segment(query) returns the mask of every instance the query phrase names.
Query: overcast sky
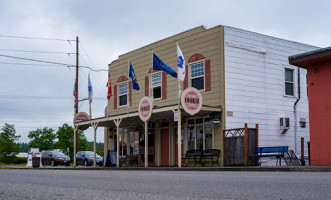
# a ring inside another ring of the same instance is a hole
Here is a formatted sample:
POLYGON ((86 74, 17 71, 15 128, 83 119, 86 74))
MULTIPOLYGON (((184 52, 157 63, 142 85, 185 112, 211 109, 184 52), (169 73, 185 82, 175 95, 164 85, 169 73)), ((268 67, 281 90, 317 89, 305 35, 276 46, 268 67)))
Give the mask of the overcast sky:
MULTIPOLYGON (((90 66, 96 69, 107 69, 107 65, 120 55, 162 39, 198 26, 204 25, 208 28, 219 25, 226 25, 321 47, 331 46, 331 1, 287 0, 268 1, 264 0, 243 0, 239 1, 205 0, 201 1, 189 0, 146 1, 142 0, 121 1, 99 0, 94 1, 78 0, 58 0, 54 1, 36 0, 25 1, 17 0, 0 0, 0 127, 5 123, 14 124, 18 135, 22 135, 20 141, 29 142, 27 136, 29 132, 38 128, 49 127, 55 129, 65 123, 72 125, 74 111, 72 94, 75 76, 75 69, 59 65, 53 65, 14 58, 3 57, 8 56, 49 61, 75 65, 75 42, 66 40, 74 40, 78 35, 80 40, 80 65, 90 66), (42 40, 12 37, 7 36, 58 39, 62 40, 42 40)), ((106 92, 107 72, 91 72, 91 77, 94 93, 94 100, 92 104, 93 117, 103 117, 106 104, 106 92)), ((90 70, 80 69, 79 98, 87 97, 87 76, 90 70)), ((91 127, 85 133, 89 141, 93 141, 93 131, 91 127)), ((103 141, 103 128, 98 128, 97 141, 103 141)), ((80 107, 80 111, 88 112, 88 102, 84 102, 80 107)))

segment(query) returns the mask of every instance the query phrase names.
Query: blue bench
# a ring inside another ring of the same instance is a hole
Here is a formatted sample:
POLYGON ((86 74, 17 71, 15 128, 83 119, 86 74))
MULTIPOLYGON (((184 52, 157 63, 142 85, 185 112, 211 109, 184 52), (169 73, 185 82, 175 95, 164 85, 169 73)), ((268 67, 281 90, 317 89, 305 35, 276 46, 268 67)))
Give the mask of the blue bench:
POLYGON ((272 146, 270 147, 257 147, 255 151, 256 154, 252 155, 249 155, 250 157, 257 158, 257 164, 259 167, 260 163, 260 158, 263 157, 275 157, 277 158, 276 167, 279 159, 279 164, 281 167, 281 158, 285 157, 284 156, 284 153, 288 151, 288 146, 272 146))

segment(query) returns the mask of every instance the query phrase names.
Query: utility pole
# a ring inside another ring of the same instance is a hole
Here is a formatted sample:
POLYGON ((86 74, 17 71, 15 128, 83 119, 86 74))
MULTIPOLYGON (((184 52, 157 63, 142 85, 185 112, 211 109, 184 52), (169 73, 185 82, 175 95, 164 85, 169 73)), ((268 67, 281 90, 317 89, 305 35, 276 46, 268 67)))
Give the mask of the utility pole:
MULTIPOLYGON (((78 87, 79 69, 79 39, 77 35, 76 37, 76 81, 75 79, 77 90, 77 100, 78 98, 78 87)), ((74 137, 74 153, 73 157, 74 161, 74 167, 76 167, 76 155, 78 148, 78 127, 75 126, 74 137)), ((78 101, 76 105, 75 105, 74 122, 75 124, 76 120, 76 116, 78 112, 78 101)))

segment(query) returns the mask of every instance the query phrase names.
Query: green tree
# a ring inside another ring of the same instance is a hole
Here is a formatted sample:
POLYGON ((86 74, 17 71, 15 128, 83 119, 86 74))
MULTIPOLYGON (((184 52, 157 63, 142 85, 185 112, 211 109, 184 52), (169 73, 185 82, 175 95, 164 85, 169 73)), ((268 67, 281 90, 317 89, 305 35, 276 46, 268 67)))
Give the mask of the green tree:
POLYGON ((55 145, 56 134, 55 134, 53 129, 45 127, 46 128, 40 129, 38 129, 34 131, 30 131, 28 137, 28 138, 32 140, 29 143, 29 147, 39 148, 40 151, 54 149, 55 145))
POLYGON ((14 125, 12 125, 5 123, 2 129, 1 128, 0 139, 0 155, 2 155, 6 158, 7 157, 16 157, 16 155, 20 150, 20 145, 15 142, 16 141, 22 136, 16 136, 16 131, 14 127, 14 125))
POLYGON ((28 152, 28 143, 24 142, 20 143, 19 143, 21 147, 21 152, 28 152))
MULTIPOLYGON (((74 134, 74 128, 65 123, 60 127, 59 127, 57 132, 56 133, 56 137, 58 140, 58 142, 56 142, 56 148, 60 149, 64 152, 67 152, 67 148, 69 147, 69 155, 72 160, 73 156, 73 152, 74 134)), ((86 137, 83 132, 84 131, 79 130, 78 133, 78 151, 81 151, 89 149, 88 148, 88 142, 86 137)))

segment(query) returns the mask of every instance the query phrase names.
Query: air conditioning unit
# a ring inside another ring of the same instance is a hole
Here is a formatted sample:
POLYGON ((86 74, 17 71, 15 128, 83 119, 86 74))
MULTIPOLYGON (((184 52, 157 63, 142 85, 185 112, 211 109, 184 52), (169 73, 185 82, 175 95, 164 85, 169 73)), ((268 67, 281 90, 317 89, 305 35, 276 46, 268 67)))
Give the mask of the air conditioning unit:
POLYGON ((285 117, 281 117, 280 120, 280 129, 282 130, 291 128, 290 127, 290 119, 285 117))

